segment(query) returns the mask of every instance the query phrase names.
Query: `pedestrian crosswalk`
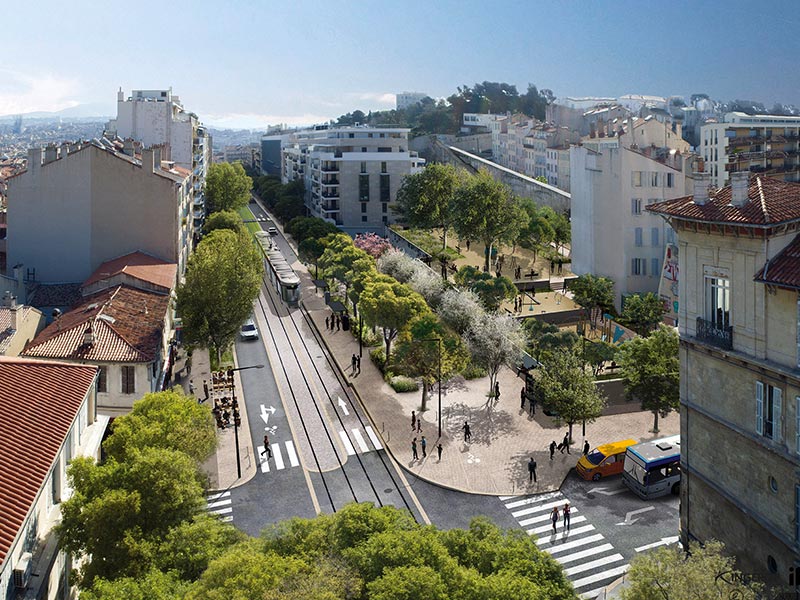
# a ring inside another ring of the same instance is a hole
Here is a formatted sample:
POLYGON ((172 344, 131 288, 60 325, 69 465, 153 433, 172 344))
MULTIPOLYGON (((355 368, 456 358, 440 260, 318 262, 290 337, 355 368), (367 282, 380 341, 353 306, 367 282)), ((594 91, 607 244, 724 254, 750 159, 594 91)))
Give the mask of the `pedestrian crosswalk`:
POLYGON ((206 495, 206 512, 218 515, 223 522, 230 522, 233 520, 232 511, 231 493, 229 489, 228 491, 214 493, 206 495))
MULTIPOLYGON (((296 467, 300 464, 295 446, 292 440, 270 444, 271 456, 264 452, 264 445, 257 446, 261 472, 266 473, 292 467, 296 467)), ((383 445, 371 426, 365 426, 363 431, 359 428, 353 428, 348 431, 342 430, 338 431, 339 438, 348 456, 356 454, 362 454, 383 449, 383 445)))
POLYGON ((501 497, 502 502, 523 529, 530 535, 535 535, 537 546, 550 554, 564 567, 565 573, 582 598, 593 599, 600 595, 605 587, 626 572, 629 566, 622 555, 615 551, 614 547, 587 519, 560 491, 532 496, 511 496, 501 497), (566 530, 562 510, 565 504, 570 504, 570 529, 566 530), (554 533, 550 514, 555 506, 561 515, 554 533))

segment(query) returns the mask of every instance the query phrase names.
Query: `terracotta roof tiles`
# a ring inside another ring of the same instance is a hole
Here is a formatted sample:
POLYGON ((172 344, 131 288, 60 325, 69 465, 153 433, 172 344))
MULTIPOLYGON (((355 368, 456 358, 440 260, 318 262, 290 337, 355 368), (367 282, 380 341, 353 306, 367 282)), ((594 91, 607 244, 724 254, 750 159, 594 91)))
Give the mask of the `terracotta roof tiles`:
POLYGON ((779 253, 774 257, 755 275, 754 280, 771 285, 793 289, 800 289, 800 235, 798 235, 779 253))
POLYGON ((174 286, 176 281, 177 265, 152 256, 140 251, 136 251, 106 262, 102 263, 82 285, 82 287, 87 287, 97 282, 114 276, 121 273, 127 274, 134 278, 139 279, 169 290, 174 286))

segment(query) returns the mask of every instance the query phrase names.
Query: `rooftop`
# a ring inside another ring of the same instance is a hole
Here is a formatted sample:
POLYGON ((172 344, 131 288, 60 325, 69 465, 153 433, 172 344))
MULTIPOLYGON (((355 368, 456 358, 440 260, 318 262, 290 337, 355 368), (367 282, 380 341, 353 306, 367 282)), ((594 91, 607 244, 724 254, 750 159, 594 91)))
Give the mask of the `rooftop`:
POLYGON ((153 284, 168 291, 172 289, 176 281, 177 265, 160 259, 140 251, 136 251, 103 263, 97 268, 87 280, 83 282, 82 287, 85 288, 100 281, 122 274, 153 284))
POLYGON ((800 235, 797 235, 781 252, 767 262, 767 263, 754 277, 755 281, 784 288, 800 290, 800 235))

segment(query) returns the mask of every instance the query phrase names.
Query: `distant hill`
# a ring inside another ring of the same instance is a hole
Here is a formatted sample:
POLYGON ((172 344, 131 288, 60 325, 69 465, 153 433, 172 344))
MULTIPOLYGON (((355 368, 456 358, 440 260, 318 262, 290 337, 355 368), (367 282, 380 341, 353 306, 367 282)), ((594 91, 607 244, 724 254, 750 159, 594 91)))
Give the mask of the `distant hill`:
MULTIPOLYGON (((87 103, 52 112, 40 111, 25 113, 21 113, 22 119, 51 120, 65 119, 68 120, 106 120, 111 118, 116 112, 116 107, 108 103, 87 103)), ((0 115, 0 122, 9 122, 21 115, 19 112, 14 114, 0 115)))

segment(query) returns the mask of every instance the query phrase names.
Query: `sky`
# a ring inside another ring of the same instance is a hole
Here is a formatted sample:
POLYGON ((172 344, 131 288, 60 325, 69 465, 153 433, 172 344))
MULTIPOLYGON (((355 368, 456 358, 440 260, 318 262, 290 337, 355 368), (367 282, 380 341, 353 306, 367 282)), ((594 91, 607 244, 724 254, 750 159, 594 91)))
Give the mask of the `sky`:
POLYGON ((670 2, 581 0, 572 1, 450 0, 358 1, 252 0, 152 2, 148 0, 34 0, 4 8, 0 62, 0 115, 57 110, 86 104, 102 115, 115 115, 116 90, 172 88, 187 109, 197 113, 203 122, 217 127, 260 128, 275 124, 301 125, 322 122, 354 110, 393 109, 397 92, 418 90, 438 99, 455 93, 458 87, 486 81, 511 82, 523 94, 529 83, 552 90, 556 96, 617 96, 629 93, 670 96, 705 92, 717 100, 746 99, 760 101, 769 107, 776 101, 800 105, 800 36, 796 35, 800 20, 795 1, 675 0, 670 2))

